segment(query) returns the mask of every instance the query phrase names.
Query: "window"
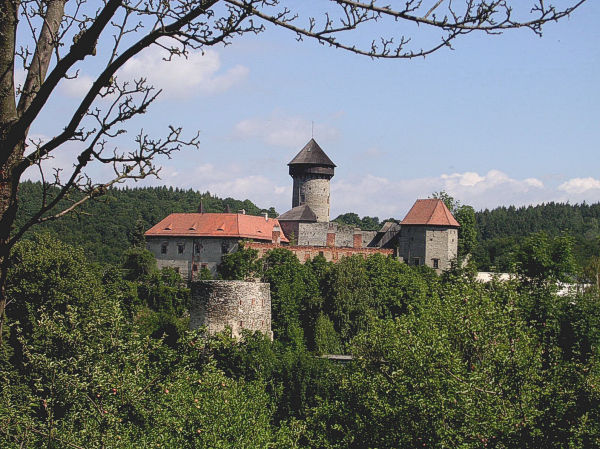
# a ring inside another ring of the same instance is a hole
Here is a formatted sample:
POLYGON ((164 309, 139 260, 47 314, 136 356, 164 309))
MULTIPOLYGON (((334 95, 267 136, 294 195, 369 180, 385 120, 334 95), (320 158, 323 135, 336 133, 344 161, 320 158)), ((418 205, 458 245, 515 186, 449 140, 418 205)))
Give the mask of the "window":
POLYGON ((178 250, 178 254, 182 254, 184 253, 185 245, 186 244, 180 243, 177 244, 178 250))
POLYGON ((221 244, 221 248, 222 254, 227 254, 229 250, 229 243, 227 241, 223 241, 221 244))
POLYGON ((239 321, 239 327, 242 328, 244 327, 244 323, 243 321, 239 321))
POLYGON ((435 258, 433 260, 432 258, 433 268, 435 269, 439 269, 439 259, 435 258))
POLYGON ((208 269, 208 264, 206 263, 201 263, 201 269, 208 269))
POLYGON ((417 266, 420 265, 420 259, 418 257, 414 257, 416 258, 413 258, 413 265, 417 266))
POLYGON ((196 255, 200 254, 201 245, 198 243, 194 243, 194 252, 196 255))
POLYGON ((197 264, 193 264, 192 267, 192 271, 197 272, 198 270, 198 266, 197 264))
POLYGON ((161 244, 161 254, 166 254, 167 252, 168 244, 169 243, 165 242, 161 244))

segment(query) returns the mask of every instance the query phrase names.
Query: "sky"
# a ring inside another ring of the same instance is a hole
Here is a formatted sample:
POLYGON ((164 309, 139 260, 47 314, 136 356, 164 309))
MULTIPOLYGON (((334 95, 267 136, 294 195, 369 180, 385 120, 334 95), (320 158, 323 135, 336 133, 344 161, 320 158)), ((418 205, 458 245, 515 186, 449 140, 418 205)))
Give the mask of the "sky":
MULTIPOLYGON (((291 186, 287 164, 313 136, 337 166, 331 185, 331 216, 349 212, 370 216, 403 218, 415 200, 443 190, 476 210, 512 205, 519 206, 553 201, 575 203, 600 201, 599 143, 600 139, 600 2, 589 1, 567 19, 545 26, 542 38, 524 29, 498 35, 470 34, 455 41, 453 50, 443 49, 426 58, 406 60, 375 60, 337 50, 309 41, 298 42, 294 34, 269 27, 261 34, 234 38, 230 45, 210 48, 171 63, 164 62, 158 46, 145 50, 123 68, 118 77, 147 76, 150 83, 164 91, 146 114, 127 125, 128 134, 118 145, 131 145, 140 128, 159 137, 169 125, 182 126, 188 137, 200 131, 200 148, 184 150, 160 161, 160 179, 148 179, 136 185, 168 185, 252 201, 262 208, 275 207, 280 214, 291 208, 291 186)), ((46 110, 34 124, 29 135, 43 139, 58 134, 64 126, 64 119, 92 81, 94 66, 83 66, 77 79, 62 81, 46 110)), ((62 147, 48 166, 70 168, 76 147, 62 147)), ((111 175, 105 167, 91 167, 89 172, 96 180, 111 175)), ((38 171, 31 169, 24 177, 39 180, 38 171)))

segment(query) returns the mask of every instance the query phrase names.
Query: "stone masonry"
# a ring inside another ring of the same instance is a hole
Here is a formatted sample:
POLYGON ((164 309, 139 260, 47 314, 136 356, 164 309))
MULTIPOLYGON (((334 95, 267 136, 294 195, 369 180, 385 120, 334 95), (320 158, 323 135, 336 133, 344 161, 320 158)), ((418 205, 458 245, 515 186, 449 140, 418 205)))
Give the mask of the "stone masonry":
POLYGON ((318 222, 329 222, 330 210, 330 184, 329 177, 315 174, 305 174, 307 175, 293 177, 293 199, 292 208, 303 204, 307 204, 315 214, 318 222))
POLYGON ((434 269, 439 273, 450 268, 452 261, 456 260, 457 254, 458 230, 455 228, 436 226, 402 226, 400 230, 398 241, 398 255, 403 258, 406 263, 413 265, 426 265, 434 269))
POLYGON ((261 332, 273 338, 271 327, 271 301, 269 284, 256 282, 212 280, 208 281, 191 281, 190 329, 195 329, 205 325, 210 334, 222 331, 229 327, 233 337, 240 338, 243 329, 261 332))

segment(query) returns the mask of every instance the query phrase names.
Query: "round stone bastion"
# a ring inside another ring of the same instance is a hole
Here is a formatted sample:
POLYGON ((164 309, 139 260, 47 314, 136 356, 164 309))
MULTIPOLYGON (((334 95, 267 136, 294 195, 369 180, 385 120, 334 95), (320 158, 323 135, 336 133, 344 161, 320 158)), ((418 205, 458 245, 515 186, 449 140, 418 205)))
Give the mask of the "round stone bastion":
POLYGON ((267 283, 240 281, 212 280, 192 281, 191 284, 190 329, 196 329, 204 325, 209 333, 216 333, 224 330, 229 327, 234 337, 240 337, 244 329, 252 331, 259 331, 273 338, 271 328, 271 308, 270 285, 267 283))

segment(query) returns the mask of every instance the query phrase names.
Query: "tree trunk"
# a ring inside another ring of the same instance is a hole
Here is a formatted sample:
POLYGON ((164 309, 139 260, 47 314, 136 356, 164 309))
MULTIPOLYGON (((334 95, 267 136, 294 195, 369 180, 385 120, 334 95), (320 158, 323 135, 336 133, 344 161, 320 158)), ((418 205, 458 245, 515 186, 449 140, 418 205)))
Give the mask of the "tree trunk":
POLYGON ((48 2, 44 15, 44 21, 36 43, 36 49, 30 63, 17 107, 16 103, 14 75, 16 34, 18 22, 19 0, 0 0, 0 149, 7 161, 0 168, 0 346, 2 345, 3 329, 7 301, 5 288, 6 284, 10 249, 9 240, 18 209, 17 195, 20 173, 15 173, 15 167, 22 159, 24 153, 27 130, 18 140, 8 141, 7 136, 9 130, 23 112, 28 108, 44 80, 52 57, 52 53, 57 44, 56 37, 64 12, 65 0, 52 0, 48 2))
POLYGON ((5 289, 8 266, 8 243, 12 226, 16 213, 16 187, 12 181, 12 165, 21 157, 16 154, 17 147, 22 150, 22 145, 17 146, 6 141, 5 137, 10 127, 18 118, 15 98, 14 73, 15 48, 19 0, 2 0, 0 10, 0 152, 10 155, 6 164, 0 167, 0 346, 2 345, 3 333, 3 328, 7 298, 5 289))

